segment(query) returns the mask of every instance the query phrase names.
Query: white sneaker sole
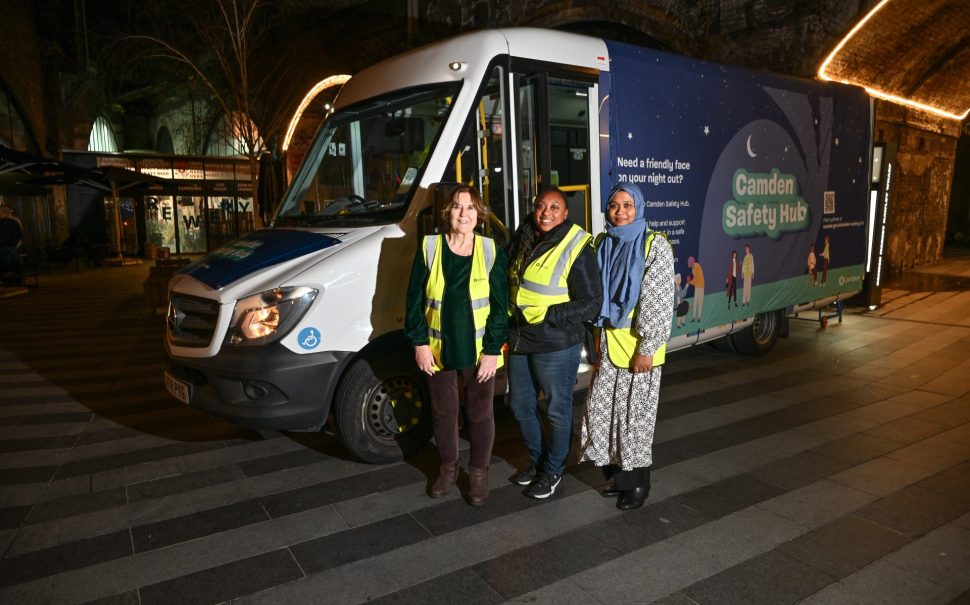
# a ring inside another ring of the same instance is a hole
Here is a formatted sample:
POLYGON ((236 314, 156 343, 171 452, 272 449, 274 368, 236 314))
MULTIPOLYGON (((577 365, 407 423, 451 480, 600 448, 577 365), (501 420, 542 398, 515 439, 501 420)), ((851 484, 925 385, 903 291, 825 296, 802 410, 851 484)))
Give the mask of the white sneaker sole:
POLYGON ((537 499, 545 499, 551 497, 555 492, 562 479, 560 478, 555 484, 551 485, 550 490, 548 493, 540 495, 538 494, 528 496, 537 499))

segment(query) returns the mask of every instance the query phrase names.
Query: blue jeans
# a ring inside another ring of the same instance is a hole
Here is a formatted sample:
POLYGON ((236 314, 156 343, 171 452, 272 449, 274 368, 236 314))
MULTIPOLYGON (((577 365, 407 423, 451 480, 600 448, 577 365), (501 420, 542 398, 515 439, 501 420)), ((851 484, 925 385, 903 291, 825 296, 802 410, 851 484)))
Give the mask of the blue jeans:
POLYGON ((510 404, 533 463, 540 472, 558 475, 563 473, 570 448, 572 433, 572 413, 573 393, 582 347, 582 343, 563 350, 546 353, 510 354, 508 371, 510 404), (538 410, 538 394, 540 390, 544 393, 547 404, 547 416, 551 431, 548 437, 544 434, 538 410))

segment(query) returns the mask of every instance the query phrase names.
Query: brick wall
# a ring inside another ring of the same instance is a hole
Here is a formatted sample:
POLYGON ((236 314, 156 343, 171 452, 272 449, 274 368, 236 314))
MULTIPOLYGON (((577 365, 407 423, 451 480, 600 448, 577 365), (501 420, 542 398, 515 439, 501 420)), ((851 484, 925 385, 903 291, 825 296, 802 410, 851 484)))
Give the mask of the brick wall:
POLYGON ((956 122, 888 103, 876 102, 876 140, 896 142, 898 146, 889 217, 887 241, 887 260, 891 271, 897 273, 940 260, 945 237, 948 209, 959 130, 959 126, 956 122))

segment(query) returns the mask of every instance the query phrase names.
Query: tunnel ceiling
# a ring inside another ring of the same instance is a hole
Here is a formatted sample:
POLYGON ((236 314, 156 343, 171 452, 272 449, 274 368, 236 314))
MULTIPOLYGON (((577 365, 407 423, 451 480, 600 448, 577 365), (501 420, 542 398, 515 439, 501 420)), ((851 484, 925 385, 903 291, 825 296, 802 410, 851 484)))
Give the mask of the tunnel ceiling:
POLYGON ((970 0, 889 0, 878 7, 832 56, 829 64, 823 66, 824 76, 837 81, 843 80, 938 109, 963 119, 970 110, 970 0))

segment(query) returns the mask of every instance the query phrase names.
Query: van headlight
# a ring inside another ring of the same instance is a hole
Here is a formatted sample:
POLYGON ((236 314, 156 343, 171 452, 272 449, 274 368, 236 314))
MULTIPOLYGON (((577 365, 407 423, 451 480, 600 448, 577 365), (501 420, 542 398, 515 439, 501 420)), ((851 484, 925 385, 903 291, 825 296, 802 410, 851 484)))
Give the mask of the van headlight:
POLYGON ((225 339, 225 344, 235 346, 255 346, 271 343, 283 337, 294 327, 309 308, 318 291, 307 287, 288 287, 269 290, 243 298, 236 302, 229 330, 225 339))

